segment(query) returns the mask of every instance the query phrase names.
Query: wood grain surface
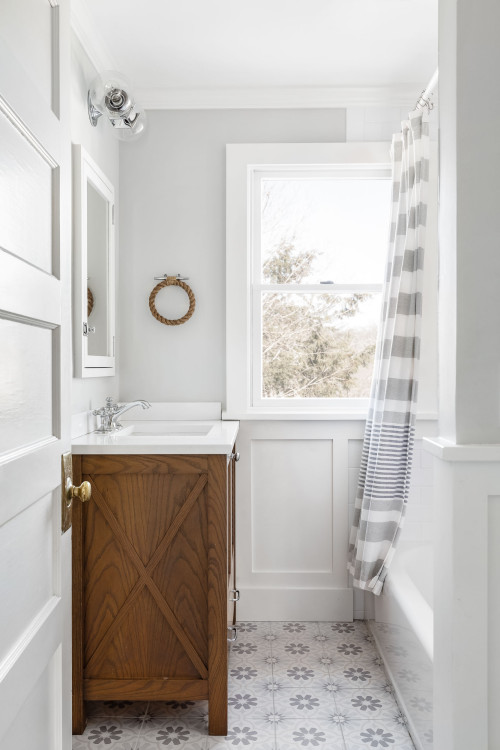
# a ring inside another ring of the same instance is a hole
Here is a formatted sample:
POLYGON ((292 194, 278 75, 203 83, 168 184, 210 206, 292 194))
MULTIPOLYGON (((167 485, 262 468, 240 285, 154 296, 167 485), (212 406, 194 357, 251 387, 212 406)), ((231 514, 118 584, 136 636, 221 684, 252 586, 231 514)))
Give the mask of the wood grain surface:
POLYGON ((228 469, 226 456, 77 456, 78 479, 91 481, 93 499, 75 515, 73 529, 73 590, 74 648, 73 723, 75 733, 81 733, 85 724, 84 700, 128 700, 209 699, 209 734, 227 734, 227 605, 229 566, 235 565, 232 553, 234 475, 228 469))

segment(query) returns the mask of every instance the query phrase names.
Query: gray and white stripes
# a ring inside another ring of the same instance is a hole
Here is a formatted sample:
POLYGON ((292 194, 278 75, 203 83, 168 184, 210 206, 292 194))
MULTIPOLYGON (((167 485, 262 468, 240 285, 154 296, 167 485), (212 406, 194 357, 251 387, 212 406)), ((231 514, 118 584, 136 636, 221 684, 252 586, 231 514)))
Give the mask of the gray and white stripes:
POLYGON ((427 187, 429 176, 429 127, 426 112, 413 112, 402 125, 402 133, 393 137, 392 149, 393 169, 393 197, 387 270, 368 415, 366 426, 353 525, 350 536, 348 569, 353 576, 356 587, 380 594, 400 534, 408 498, 413 450, 418 388, 418 365, 420 354, 420 340, 425 229, 427 212, 427 187))

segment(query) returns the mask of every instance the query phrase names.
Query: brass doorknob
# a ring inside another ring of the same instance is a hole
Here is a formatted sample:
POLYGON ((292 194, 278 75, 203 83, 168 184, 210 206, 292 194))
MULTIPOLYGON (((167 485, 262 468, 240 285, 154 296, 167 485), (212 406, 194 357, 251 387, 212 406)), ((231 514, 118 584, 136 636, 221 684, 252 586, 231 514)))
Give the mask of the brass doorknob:
POLYGON ((76 498, 80 499, 82 503, 90 501, 92 491, 90 482, 84 481, 78 487, 70 483, 67 487, 67 499, 70 504, 72 499, 76 498))

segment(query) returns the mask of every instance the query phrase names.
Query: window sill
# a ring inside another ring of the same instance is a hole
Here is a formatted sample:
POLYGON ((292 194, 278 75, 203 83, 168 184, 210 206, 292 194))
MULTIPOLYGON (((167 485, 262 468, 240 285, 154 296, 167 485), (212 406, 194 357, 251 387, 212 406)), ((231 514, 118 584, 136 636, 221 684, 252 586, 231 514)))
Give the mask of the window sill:
MULTIPOLYGON (((357 410, 352 409, 343 411, 328 409, 318 410, 298 409, 284 408, 279 410, 268 408, 260 408, 256 407, 248 410, 239 412, 229 411, 222 411, 222 420, 232 420, 249 421, 254 420, 265 421, 269 420, 280 421, 287 421, 291 420, 300 421, 365 421, 367 416, 367 409, 357 410)), ((423 412, 417 415, 417 422, 428 421, 433 422, 437 422, 439 415, 435 412, 423 412)))

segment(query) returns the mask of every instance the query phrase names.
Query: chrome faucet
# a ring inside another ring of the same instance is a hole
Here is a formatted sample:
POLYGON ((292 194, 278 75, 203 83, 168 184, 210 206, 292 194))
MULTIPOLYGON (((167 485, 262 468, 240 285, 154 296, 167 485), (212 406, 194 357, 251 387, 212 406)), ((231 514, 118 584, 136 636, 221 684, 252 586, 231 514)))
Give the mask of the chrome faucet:
POLYGON ((100 417, 101 423, 96 432, 101 433, 112 433, 120 430, 124 427, 117 420, 123 413, 136 406, 140 406, 144 409, 150 408, 151 404, 147 401, 143 400, 138 400, 121 405, 115 403, 112 397, 106 397, 106 406, 93 410, 92 414, 100 417))

